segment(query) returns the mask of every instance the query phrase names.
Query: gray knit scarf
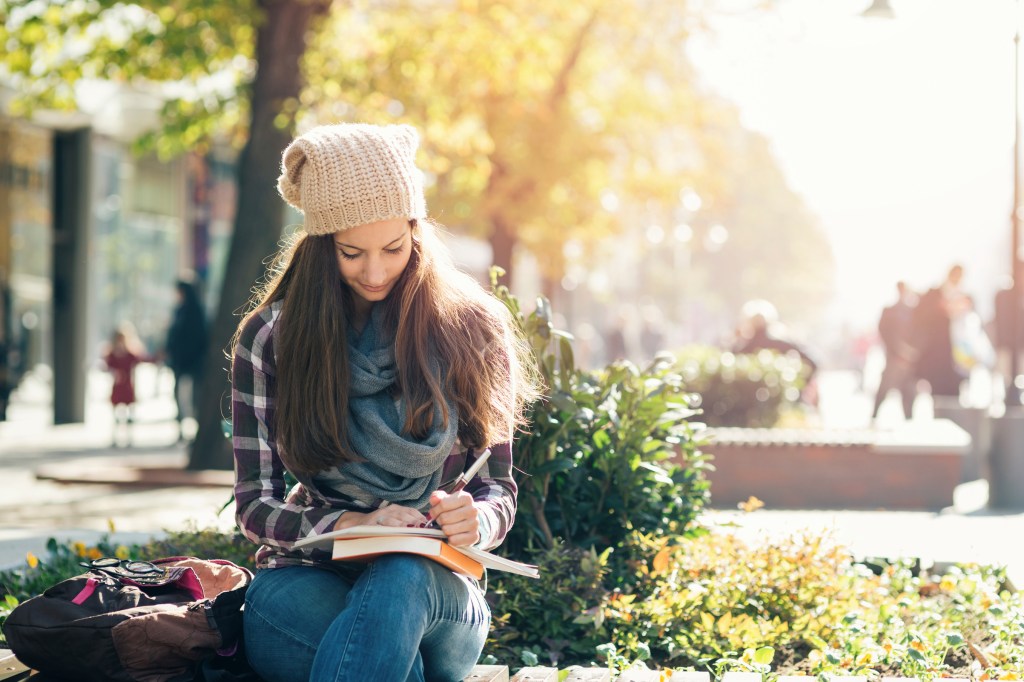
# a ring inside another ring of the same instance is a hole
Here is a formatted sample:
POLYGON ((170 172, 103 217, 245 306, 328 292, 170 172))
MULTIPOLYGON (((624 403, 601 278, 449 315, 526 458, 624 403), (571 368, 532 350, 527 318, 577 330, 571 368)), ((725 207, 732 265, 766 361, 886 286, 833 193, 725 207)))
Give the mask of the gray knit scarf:
POLYGON ((416 440, 402 432, 405 416, 405 406, 391 395, 397 378, 393 340, 383 328, 382 306, 375 305, 361 334, 350 327, 347 340, 351 376, 348 425, 350 441, 356 453, 367 461, 342 464, 337 474, 325 472, 321 480, 343 495, 358 496, 350 485, 384 500, 419 509, 427 505, 430 495, 440 484, 444 462, 451 452, 457 437, 458 421, 456 406, 449 400, 447 404, 449 415, 447 429, 443 426, 441 408, 435 405, 433 428, 423 440, 416 440))

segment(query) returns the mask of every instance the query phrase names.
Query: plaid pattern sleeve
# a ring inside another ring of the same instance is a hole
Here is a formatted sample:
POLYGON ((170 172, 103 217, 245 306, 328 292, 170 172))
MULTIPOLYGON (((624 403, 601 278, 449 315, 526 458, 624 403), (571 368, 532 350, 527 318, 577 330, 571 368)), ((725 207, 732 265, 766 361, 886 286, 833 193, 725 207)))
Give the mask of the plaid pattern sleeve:
POLYGON ((235 348, 232 369, 232 403, 233 445, 235 464, 235 485, 236 521, 243 534, 256 543, 288 551, 294 542, 307 536, 331 530, 344 510, 327 506, 312 506, 297 504, 286 498, 285 469, 277 450, 273 425, 276 393, 273 328, 280 311, 278 304, 266 308, 247 322, 235 348))
MULTIPOLYGON (((480 526, 480 540, 476 546, 485 549, 491 549, 501 544, 512 525, 516 512, 517 488, 512 475, 512 450, 510 441, 491 447, 491 455, 481 469, 467 485, 465 490, 471 494, 476 504, 480 526)), ((474 452, 465 458, 465 469, 469 468, 475 460, 474 452)))

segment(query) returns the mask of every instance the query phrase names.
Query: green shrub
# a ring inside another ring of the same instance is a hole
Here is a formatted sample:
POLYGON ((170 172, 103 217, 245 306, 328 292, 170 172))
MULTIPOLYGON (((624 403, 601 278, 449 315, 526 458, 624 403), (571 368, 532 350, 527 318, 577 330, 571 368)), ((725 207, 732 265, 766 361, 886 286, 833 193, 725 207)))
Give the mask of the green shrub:
POLYGON ((616 582, 606 556, 562 546, 534 555, 543 575, 539 582, 502 574, 492 578, 490 594, 494 624, 485 653, 506 664, 593 665, 596 661, 618 670, 640 661, 660 669, 708 669, 717 677, 729 670, 779 674, 896 676, 929 679, 943 676, 1014 680, 1024 673, 1024 609, 1020 593, 1007 591, 1004 571, 971 565, 955 567, 942 575, 918 574, 912 562, 895 562, 874 572, 825 534, 808 532, 752 546, 731 535, 713 533, 691 538, 631 534, 626 543, 634 561, 628 590, 609 589, 616 582))
POLYGON ((192 526, 183 531, 168 532, 165 536, 135 548, 135 557, 150 560, 163 557, 182 556, 192 556, 203 559, 226 559, 240 566, 255 570, 254 555, 257 547, 236 529, 227 534, 215 529, 199 529, 192 526))
POLYGON ((608 594, 605 586, 608 570, 607 560, 610 550, 601 553, 568 546, 556 541, 554 548, 539 551, 530 558, 543 568, 539 580, 510 574, 490 573, 487 599, 492 609, 492 625, 484 652, 485 659, 510 664, 518 662, 524 665, 557 665, 564 662, 575 663, 593 661, 597 647, 606 641, 608 636, 601 623, 608 594))
MULTIPOLYGON (((550 305, 540 298, 533 313, 525 314, 507 288, 498 285, 492 273, 495 294, 508 306, 534 349, 537 365, 546 383, 547 395, 532 406, 530 432, 519 434, 515 446, 519 500, 518 518, 505 543, 508 552, 524 556, 534 547, 553 549, 558 537, 571 547, 599 549, 618 546, 630 531, 686 533, 696 530, 696 517, 708 499, 708 457, 698 449, 699 424, 693 423, 695 397, 684 388, 682 377, 673 370, 674 358, 665 354, 641 369, 628 362, 616 362, 600 372, 589 373, 575 368, 570 335, 553 327, 550 305)), ((621 555, 612 557, 613 563, 628 559, 621 555)))
POLYGON ((682 374, 686 389, 700 396, 701 418, 708 426, 765 427, 776 426, 787 411, 792 411, 798 404, 810 369, 798 358, 764 350, 756 354, 736 354, 709 346, 688 346, 678 353, 678 371, 682 374))

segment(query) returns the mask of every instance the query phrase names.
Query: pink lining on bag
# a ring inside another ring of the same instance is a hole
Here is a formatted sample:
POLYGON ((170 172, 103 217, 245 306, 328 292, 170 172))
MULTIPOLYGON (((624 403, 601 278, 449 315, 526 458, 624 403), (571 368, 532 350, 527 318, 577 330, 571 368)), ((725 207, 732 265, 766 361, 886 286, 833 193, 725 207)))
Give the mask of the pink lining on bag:
POLYGON ((95 592, 98 582, 95 578, 88 578, 84 588, 77 594, 71 602, 77 605, 81 605, 84 602, 95 592))

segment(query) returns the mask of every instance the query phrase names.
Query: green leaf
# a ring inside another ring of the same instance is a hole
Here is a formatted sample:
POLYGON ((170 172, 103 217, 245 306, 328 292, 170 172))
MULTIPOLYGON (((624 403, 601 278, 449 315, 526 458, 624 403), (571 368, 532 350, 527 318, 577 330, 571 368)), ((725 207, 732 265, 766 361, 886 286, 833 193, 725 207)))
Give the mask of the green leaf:
POLYGON ((578 412, 578 407, 576 402, 571 394, 560 390, 555 390, 548 397, 550 401, 558 410, 572 414, 578 412))
POLYGON ((753 658, 756 663, 764 665, 770 665, 773 659, 775 652, 774 648, 769 646, 765 646, 756 650, 753 658))
POLYGON ((573 459, 564 457, 545 462, 537 467, 529 473, 536 475, 540 475, 568 471, 576 466, 576 463, 573 459))

